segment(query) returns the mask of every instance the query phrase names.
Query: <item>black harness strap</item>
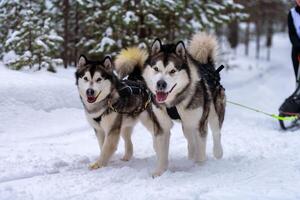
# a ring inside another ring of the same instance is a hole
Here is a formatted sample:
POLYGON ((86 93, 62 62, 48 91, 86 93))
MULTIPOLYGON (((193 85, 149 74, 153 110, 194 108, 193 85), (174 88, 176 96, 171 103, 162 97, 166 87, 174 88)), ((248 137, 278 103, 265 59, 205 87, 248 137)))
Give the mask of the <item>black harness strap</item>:
POLYGON ((122 82, 121 80, 118 90, 119 94, 124 97, 134 95, 139 95, 143 93, 146 89, 145 85, 143 83, 135 81, 127 80, 123 80, 122 82))
POLYGON ((224 69, 224 65, 222 65, 214 72, 217 74, 218 74, 224 69))
POLYGON ((113 110, 110 108, 107 109, 107 110, 102 113, 102 114, 95 118, 93 118, 95 122, 100 123, 102 119, 103 116, 110 114, 113 110))
MULTIPOLYGON (((147 109, 150 104, 152 100, 152 97, 150 91, 146 90, 144 91, 148 96, 148 97, 147 101, 143 104, 145 105, 137 107, 134 111, 132 111, 128 112, 119 110, 118 109, 116 105, 120 102, 118 101, 122 101, 122 99, 120 99, 116 102, 114 104, 110 101, 108 101, 108 107, 113 111, 120 114, 132 114, 134 115, 142 112, 147 109)), ((126 95, 128 95, 127 92, 126 95)))
POLYGON ((200 63, 196 60, 189 54, 188 55, 189 57, 192 62, 198 67, 198 71, 201 77, 202 78, 204 79, 210 88, 216 88, 221 85, 220 82, 220 73, 224 68, 224 66, 222 64, 219 68, 215 69, 214 64, 210 59, 206 64, 200 63))
POLYGON ((102 119, 102 115, 103 115, 102 113, 99 117, 95 118, 93 118, 95 122, 96 121, 98 123, 100 123, 102 119))
POLYGON ((174 105, 173 107, 167 108, 167 113, 171 119, 176 120, 181 120, 180 116, 176 107, 174 105))

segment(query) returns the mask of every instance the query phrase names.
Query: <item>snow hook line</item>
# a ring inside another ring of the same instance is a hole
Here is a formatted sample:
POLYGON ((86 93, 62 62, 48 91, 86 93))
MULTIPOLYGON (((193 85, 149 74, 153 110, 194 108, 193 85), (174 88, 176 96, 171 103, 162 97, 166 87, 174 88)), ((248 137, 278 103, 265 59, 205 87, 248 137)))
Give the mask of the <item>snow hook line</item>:
POLYGON ((273 114, 268 113, 257 109, 246 106, 239 103, 234 102, 230 101, 227 100, 228 103, 244 108, 250 110, 260 113, 261 113, 268 116, 281 121, 293 121, 299 119, 299 116, 295 114, 294 114, 290 116, 281 116, 273 114))

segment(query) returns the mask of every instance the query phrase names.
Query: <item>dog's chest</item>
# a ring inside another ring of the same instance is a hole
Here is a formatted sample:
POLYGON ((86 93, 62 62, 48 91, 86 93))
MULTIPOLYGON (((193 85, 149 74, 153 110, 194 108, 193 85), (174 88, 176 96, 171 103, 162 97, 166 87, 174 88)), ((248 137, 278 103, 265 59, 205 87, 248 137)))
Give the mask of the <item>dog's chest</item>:
POLYGON ((108 114, 104 114, 101 116, 97 117, 87 114, 87 118, 89 123, 90 123, 93 128, 98 129, 100 128, 101 129, 105 131, 105 132, 109 132, 109 131, 114 124, 116 120, 118 114, 114 112, 112 112, 108 114))
POLYGON ((185 106, 181 105, 177 106, 176 107, 181 118, 182 122, 185 126, 198 126, 198 125, 203 113, 203 108, 201 107, 194 109, 186 109, 185 106))
POLYGON ((116 123, 116 119, 118 115, 118 114, 114 112, 113 112, 109 114, 104 116, 101 121, 100 124, 100 125, 106 133, 107 132, 111 129, 111 127, 116 123))

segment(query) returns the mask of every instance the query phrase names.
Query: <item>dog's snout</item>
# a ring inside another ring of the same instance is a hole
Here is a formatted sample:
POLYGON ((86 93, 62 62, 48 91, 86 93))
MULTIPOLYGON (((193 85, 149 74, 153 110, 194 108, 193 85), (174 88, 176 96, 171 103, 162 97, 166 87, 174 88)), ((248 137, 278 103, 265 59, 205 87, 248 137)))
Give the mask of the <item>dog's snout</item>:
POLYGON ((159 80, 157 83, 157 89, 160 90, 165 90, 167 86, 167 83, 163 80, 159 80))
POLYGON ((94 91, 93 89, 89 88, 89 90, 88 88, 86 92, 87 96, 93 96, 95 92, 94 91))

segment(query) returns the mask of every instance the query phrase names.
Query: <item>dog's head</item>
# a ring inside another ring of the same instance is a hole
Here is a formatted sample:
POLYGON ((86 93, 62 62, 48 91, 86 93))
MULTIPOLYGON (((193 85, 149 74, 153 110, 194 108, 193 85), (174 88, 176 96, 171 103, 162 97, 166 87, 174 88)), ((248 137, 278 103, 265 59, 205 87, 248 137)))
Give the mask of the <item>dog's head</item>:
POLYGON ((171 44, 163 45, 159 39, 156 39, 153 43, 151 48, 151 52, 149 57, 147 61, 143 72, 143 76, 149 88, 155 96, 157 103, 164 103, 168 105, 172 104, 178 95, 184 92, 189 84, 190 80, 190 76, 189 69, 187 63, 187 59, 186 50, 183 42, 181 41, 176 44, 171 44))
POLYGON ((75 74, 76 76, 76 82, 80 95, 82 99, 85 104, 91 104, 102 101, 104 99, 111 93, 113 86, 114 77, 113 72, 113 67, 111 59, 108 55, 105 59, 101 61, 91 61, 87 59, 84 55, 81 55, 78 62, 77 66, 77 70, 75 74))

